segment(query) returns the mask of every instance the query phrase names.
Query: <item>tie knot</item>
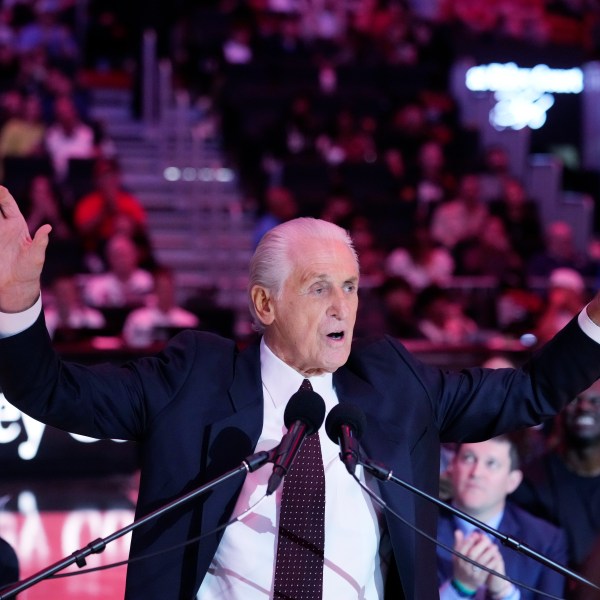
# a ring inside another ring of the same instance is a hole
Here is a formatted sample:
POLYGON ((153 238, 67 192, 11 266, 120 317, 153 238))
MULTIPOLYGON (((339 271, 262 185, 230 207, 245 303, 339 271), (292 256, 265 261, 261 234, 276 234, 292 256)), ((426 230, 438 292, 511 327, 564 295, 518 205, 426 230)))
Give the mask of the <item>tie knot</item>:
POLYGON ((302 383, 300 387, 300 390, 308 391, 312 391, 313 389, 311 384, 309 380, 305 378, 302 383))

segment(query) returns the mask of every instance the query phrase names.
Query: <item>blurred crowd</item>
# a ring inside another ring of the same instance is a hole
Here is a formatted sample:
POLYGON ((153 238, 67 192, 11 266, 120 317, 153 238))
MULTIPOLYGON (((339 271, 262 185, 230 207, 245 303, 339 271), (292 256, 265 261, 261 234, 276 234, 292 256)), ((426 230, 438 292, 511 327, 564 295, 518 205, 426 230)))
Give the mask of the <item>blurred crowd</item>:
POLYGON ((530 197, 523 182, 511 170, 511 160, 503 146, 483 146, 477 132, 461 125, 458 108, 449 90, 450 67, 456 59, 475 51, 482 42, 503 52, 506 45, 552 55, 557 48, 583 61, 598 58, 598 12, 591 3, 512 0, 500 3, 379 1, 355 2, 263 2, 217 2, 202 11, 204 27, 197 22, 194 31, 206 33, 185 46, 205 76, 195 81, 197 89, 213 98, 227 150, 240 171, 247 209, 257 215, 254 243, 274 224, 304 214, 333 221, 351 231, 361 260, 363 294, 356 334, 369 335, 385 331, 407 339, 414 338, 441 344, 467 344, 526 337, 528 345, 547 340, 583 306, 598 284, 598 239, 592 238, 584 249, 567 221, 545 221, 539 201, 530 197))
POLYGON ((139 73, 136 60, 139 51, 141 26, 134 24, 134 8, 111 2, 63 0, 15 0, 0 3, 0 180, 17 199, 32 232, 45 222, 53 227, 42 284, 49 332, 57 342, 77 342, 101 336, 119 338, 128 346, 145 347, 165 340, 179 328, 199 326, 199 316, 177 305, 176 272, 156 262, 144 204, 123 185, 121 163, 115 145, 106 132, 104 123, 93 117, 92 88, 99 81, 135 87, 139 73))
MULTIPOLYGON (((503 147, 482 147, 477 132, 463 127, 448 84, 451 65, 472 41, 527 43, 537 49, 575 49, 583 61, 598 57, 598 14, 586 0, 507 0, 499 3, 391 0, 224 0, 200 3, 182 1, 167 20, 158 2, 148 7, 157 22, 158 52, 171 58, 176 85, 185 86, 202 107, 209 107, 229 157, 239 171, 245 210, 256 217, 254 244, 274 224, 301 215, 317 216, 340 224, 352 233, 362 263, 362 299, 356 335, 371 335, 384 331, 400 337, 454 345, 527 337, 529 345, 546 340, 580 309, 597 286, 600 263, 600 240, 594 239, 582 250, 568 222, 545 223, 540 207, 510 170, 510 158, 503 147)), ((143 345, 153 337, 139 332, 136 339, 126 321, 134 309, 151 309, 162 340, 169 330, 202 320, 193 305, 177 307, 177 275, 156 261, 143 202, 123 186, 120 158, 104 124, 92 118, 90 84, 94 76, 115 71, 128 74, 134 88, 141 27, 133 24, 133 8, 102 2, 77 3, 73 0, 12 0, 0 5, 0 178, 20 203, 32 230, 47 221, 54 227, 43 284, 54 336, 75 337, 71 329, 99 329, 125 336, 130 344, 143 345), (172 288, 167 303, 158 291, 166 280, 172 288), (195 321, 174 313, 188 308, 195 321)))

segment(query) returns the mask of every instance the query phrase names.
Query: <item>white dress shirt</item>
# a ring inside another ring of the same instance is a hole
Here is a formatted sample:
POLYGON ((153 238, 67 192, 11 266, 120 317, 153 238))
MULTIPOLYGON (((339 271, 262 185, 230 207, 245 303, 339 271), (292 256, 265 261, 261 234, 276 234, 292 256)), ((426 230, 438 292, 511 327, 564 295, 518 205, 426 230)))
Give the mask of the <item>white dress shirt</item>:
MULTIPOLYGON (((319 431, 324 464, 326 488, 325 525, 325 555, 323 579, 323 598, 339 600, 362 598, 372 600, 383 598, 384 575, 391 553, 387 535, 383 534, 383 517, 370 498, 351 477, 339 457, 339 447, 328 438, 323 425, 319 431)), ((198 600, 264 600, 272 597, 277 542, 278 512, 282 486, 277 491, 259 504, 247 517, 227 528, 198 594, 198 600)), ((284 423, 284 410, 290 397, 299 389, 304 377, 275 356, 262 340, 260 350, 264 405, 263 428, 255 451, 269 450, 279 443, 286 430, 284 423)), ((232 515, 241 514, 264 496, 272 467, 268 465, 247 476, 232 515)), ((332 374, 328 374, 309 378, 314 390, 324 398, 327 414, 338 401, 332 382, 332 374)), ((365 482, 365 475, 359 465, 357 475, 365 482)))

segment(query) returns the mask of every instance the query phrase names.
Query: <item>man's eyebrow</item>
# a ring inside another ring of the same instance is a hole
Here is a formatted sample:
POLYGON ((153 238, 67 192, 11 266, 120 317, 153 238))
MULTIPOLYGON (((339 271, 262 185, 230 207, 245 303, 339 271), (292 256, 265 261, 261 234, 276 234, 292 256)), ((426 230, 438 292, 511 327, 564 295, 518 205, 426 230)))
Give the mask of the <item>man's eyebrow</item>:
MULTIPOLYGON (((335 277, 330 274, 326 273, 312 273, 307 276, 306 280, 309 282, 320 282, 318 281, 329 282, 334 281, 335 277)), ((352 283, 358 283, 360 277, 356 276, 352 276, 344 280, 343 284, 352 283)))

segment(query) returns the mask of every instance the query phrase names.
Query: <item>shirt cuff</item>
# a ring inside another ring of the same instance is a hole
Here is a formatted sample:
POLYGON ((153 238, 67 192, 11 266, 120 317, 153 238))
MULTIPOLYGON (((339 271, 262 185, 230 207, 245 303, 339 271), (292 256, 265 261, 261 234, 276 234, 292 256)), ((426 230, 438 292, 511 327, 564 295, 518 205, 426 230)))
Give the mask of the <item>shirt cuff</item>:
POLYGON ((6 313, 0 312, 0 339, 13 336, 26 330, 34 324, 41 312, 42 306, 41 295, 34 305, 30 308, 24 311, 17 313, 6 313))
POLYGON ((513 585, 513 589, 512 593, 508 596, 503 599, 505 600, 520 600, 521 596, 520 591, 517 587, 513 585))
POLYGON ((502 596, 501 600, 520 600, 521 596, 519 589, 514 585, 512 585, 510 592, 508 595, 502 596))
POLYGON ((583 332, 594 341, 597 343, 600 343, 600 327, 593 322, 588 315, 587 310, 585 306, 578 316, 578 323, 583 332))
POLYGON ((439 594, 440 600, 463 600, 451 585, 450 580, 445 580, 439 588, 439 594))

